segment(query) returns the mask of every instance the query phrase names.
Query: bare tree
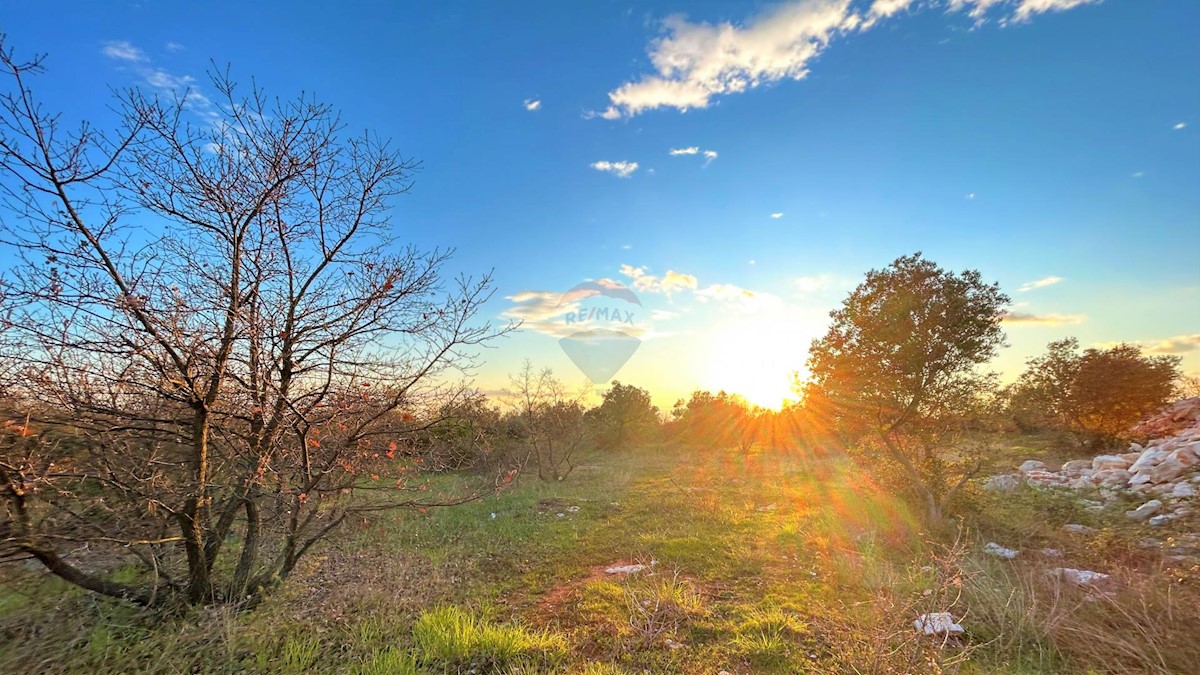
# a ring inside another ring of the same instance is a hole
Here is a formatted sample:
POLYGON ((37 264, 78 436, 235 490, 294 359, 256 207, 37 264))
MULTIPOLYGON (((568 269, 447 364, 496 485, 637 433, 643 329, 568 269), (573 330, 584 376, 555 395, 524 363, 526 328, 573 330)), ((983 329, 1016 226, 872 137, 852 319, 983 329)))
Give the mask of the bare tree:
POLYGON ((291 573, 300 557, 351 513, 404 506, 457 503, 473 494, 424 499, 409 479, 420 470, 421 457, 405 450, 405 439, 465 392, 456 382, 477 348, 506 330, 475 321, 475 314, 491 293, 490 277, 446 279, 442 273, 449 251, 423 252, 395 245, 388 210, 393 198, 408 191, 417 165, 371 135, 347 136, 332 108, 304 96, 291 101, 268 100, 257 87, 243 96, 228 72, 211 75, 215 98, 198 116, 195 91, 164 100, 131 89, 116 97, 124 125, 114 134, 102 134, 85 123, 73 131, 36 103, 28 79, 42 71, 42 57, 22 62, 0 43, 0 59, 12 89, 0 97, 0 165, 4 241, 20 259, 2 281, 4 392, 11 419, 0 445, 0 493, 6 505, 3 545, 39 559, 52 573, 83 588, 147 605, 167 603, 252 602, 291 573), (137 583, 117 583, 64 553, 83 545, 99 560, 132 561, 145 571, 137 583))
POLYGON ((527 461, 532 460, 538 471, 539 478, 544 481, 562 481, 573 471, 575 454, 585 445, 589 438, 584 419, 584 409, 581 403, 582 392, 572 397, 549 368, 539 371, 526 359, 520 372, 509 377, 514 411, 521 425, 521 440, 528 444, 527 461))

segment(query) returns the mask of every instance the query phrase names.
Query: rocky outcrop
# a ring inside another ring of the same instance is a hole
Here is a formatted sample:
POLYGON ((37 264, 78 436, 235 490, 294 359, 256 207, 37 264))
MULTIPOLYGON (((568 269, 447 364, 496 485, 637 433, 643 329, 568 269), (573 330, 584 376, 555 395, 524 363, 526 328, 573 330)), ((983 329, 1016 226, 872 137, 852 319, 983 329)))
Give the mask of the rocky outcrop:
POLYGON ((1192 513, 1191 501, 1200 493, 1200 397, 1177 402, 1131 430, 1130 435, 1145 441, 1130 444, 1127 452, 1102 454, 1089 460, 1081 459, 1067 462, 1056 472, 1037 460, 1027 460, 1020 465, 1019 473, 991 477, 983 487, 994 490, 1010 490, 1014 481, 1022 481, 1032 486, 1087 490, 1095 490, 1106 503, 1131 496, 1142 500, 1142 505, 1126 513, 1131 519, 1157 526, 1192 513))

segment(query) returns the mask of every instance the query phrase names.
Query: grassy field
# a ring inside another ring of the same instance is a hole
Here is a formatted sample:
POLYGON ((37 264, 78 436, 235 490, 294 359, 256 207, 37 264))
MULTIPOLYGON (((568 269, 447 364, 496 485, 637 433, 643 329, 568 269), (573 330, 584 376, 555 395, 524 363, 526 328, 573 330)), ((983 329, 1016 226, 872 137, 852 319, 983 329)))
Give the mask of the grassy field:
MULTIPOLYGON (((971 490, 961 506, 965 525, 952 532, 925 532, 913 513, 843 460, 772 454, 694 453, 658 446, 590 458, 563 482, 543 483, 528 475, 504 493, 460 507, 389 514, 354 524, 303 563, 305 568, 257 610, 237 615, 216 608, 164 619, 72 590, 30 571, 9 574, 0 597, 0 672, 547 673, 646 673, 953 672, 986 673, 1187 672, 1200 658, 1196 564, 1166 563, 1159 551, 1138 547, 1147 532, 1123 521, 1119 512, 1089 512, 1073 499, 1026 490, 999 498, 971 490), (1106 595, 1066 586, 1046 572, 1056 566, 1104 570, 1118 581, 1106 595), (967 631, 945 642, 916 635, 912 623, 917 614, 950 610, 967 631), (990 539, 1024 551, 1014 562, 984 555, 980 545, 990 539), (1092 535, 1070 537, 1060 530, 1067 521, 1097 526, 1092 535), (607 567, 645 564, 634 574, 609 574, 607 567), (1059 559, 1036 553, 1051 546, 1063 552, 1059 559)), ((1035 442, 1006 449, 1015 457, 1052 456, 1035 442)), ((1153 535, 1169 542, 1172 534, 1156 527, 1153 535)))

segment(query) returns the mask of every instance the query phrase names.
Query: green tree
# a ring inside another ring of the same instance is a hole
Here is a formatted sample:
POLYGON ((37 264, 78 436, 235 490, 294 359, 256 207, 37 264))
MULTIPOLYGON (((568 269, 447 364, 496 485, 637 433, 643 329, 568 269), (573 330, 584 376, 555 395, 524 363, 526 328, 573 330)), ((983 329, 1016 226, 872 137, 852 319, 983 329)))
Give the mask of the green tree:
POLYGON ((1005 342, 1000 323, 1009 300, 995 284, 986 284, 978 271, 949 272, 918 254, 898 258, 887 268, 872 271, 831 315, 832 323, 826 335, 813 342, 807 366, 811 376, 804 388, 806 404, 870 457, 893 462, 908 486, 922 499, 932 520, 941 520, 945 504, 981 465, 964 452, 963 436, 980 413, 994 387, 994 376, 979 372, 979 366, 991 359, 1005 342))
POLYGON ((653 405, 648 390, 615 381, 605 393, 601 405, 587 412, 587 417, 599 446, 606 448, 622 448, 650 437, 660 424, 658 408, 653 405))
POLYGON ((1028 360, 1026 369, 1009 392, 1010 411, 1018 422, 1027 426, 1060 428, 1082 434, 1094 440, 1109 440, 1117 437, 1144 417, 1168 403, 1176 392, 1176 382, 1180 377, 1180 357, 1167 355, 1145 355, 1137 345, 1121 344, 1106 348, 1091 348, 1080 352, 1078 339, 1067 338, 1049 344, 1046 354, 1028 360))

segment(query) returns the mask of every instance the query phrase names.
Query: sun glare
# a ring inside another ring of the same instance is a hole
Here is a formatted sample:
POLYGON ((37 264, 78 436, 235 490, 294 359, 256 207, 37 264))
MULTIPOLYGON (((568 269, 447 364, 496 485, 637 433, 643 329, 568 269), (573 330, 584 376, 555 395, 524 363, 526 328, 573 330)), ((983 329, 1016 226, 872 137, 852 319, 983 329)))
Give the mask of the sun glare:
POLYGON ((792 389, 793 373, 803 368, 810 338, 805 337, 814 333, 813 327, 793 317, 770 317, 748 318, 731 323, 718 330, 711 339, 705 359, 706 364, 701 387, 712 391, 721 390, 740 395, 752 404, 772 409, 780 409, 785 401, 797 398, 792 389))

